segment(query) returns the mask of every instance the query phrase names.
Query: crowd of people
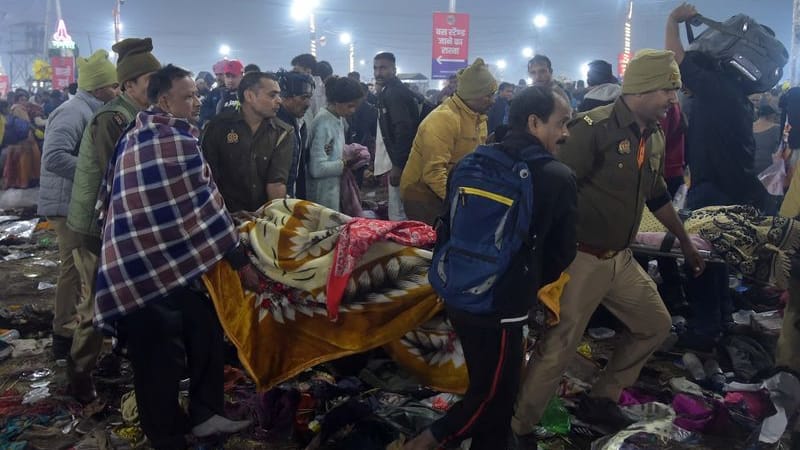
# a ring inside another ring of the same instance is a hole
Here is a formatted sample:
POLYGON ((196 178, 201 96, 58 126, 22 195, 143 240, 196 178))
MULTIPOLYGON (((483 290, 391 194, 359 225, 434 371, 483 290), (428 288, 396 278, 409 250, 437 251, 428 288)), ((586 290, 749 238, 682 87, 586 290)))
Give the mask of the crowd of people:
MULTIPOLYGON (((692 5, 677 7, 667 19, 664 50, 641 50, 633 57, 621 82, 613 74, 612 64, 598 59, 590 64, 586 87, 556 82, 550 57, 536 54, 528 64, 532 87, 497 81, 481 57, 459 72, 440 93, 421 94, 398 79, 396 55, 385 51, 374 56, 374 84, 362 83, 358 72, 337 77, 328 63, 306 53, 293 58, 290 70, 263 71, 257 66, 226 58, 198 75, 157 59, 158 42, 130 37, 115 44, 116 66, 103 49, 78 61, 78 82, 67 91, 32 95, 20 88, 0 104, 4 189, 39 186, 38 214, 47 218, 58 238, 60 264, 53 318, 53 357, 66 360, 72 396, 86 404, 96 397, 92 376, 106 334, 116 336, 133 365, 137 403, 144 432, 155 449, 184 449, 186 433, 201 437, 243 430, 250 422, 226 419, 223 409, 223 331, 198 277, 223 258, 238 271, 245 290, 259 281, 237 231, 236 220, 272 201, 289 197, 308 200, 352 216, 419 221, 432 226, 453 208, 447 179, 461 160, 484 144, 493 143, 509 155, 534 154, 551 155, 540 163, 528 162, 536 198, 530 234, 535 242, 534 275, 503 289, 504 306, 489 314, 475 314, 443 299, 464 353, 470 376, 469 391, 444 417, 405 446, 409 449, 445 448, 472 437, 472 448, 536 448, 535 429, 575 348, 596 310, 602 305, 622 322, 627 330, 591 392, 580 401, 579 418, 621 429, 631 423, 616 406, 622 389, 634 383, 646 361, 668 336, 672 324, 669 310, 676 302, 689 301, 693 314, 685 345, 713 347, 730 318, 727 265, 705 263, 678 216, 672 200, 682 194, 690 210, 717 205, 752 205, 767 215, 800 216, 800 173, 794 171, 800 147, 800 88, 754 93, 745 77, 702 53, 684 50, 677 26, 698 14, 692 5), (685 299, 682 290, 659 289, 629 250, 646 207, 679 240, 685 263, 659 261, 664 285, 679 284, 683 269, 689 279, 685 299), (560 322, 546 331, 534 349, 530 364, 523 368, 522 326, 536 297, 516 294, 561 281, 560 322), (385 213, 361 207, 360 188, 369 174, 385 183, 388 197, 385 213), (757 175, 781 160, 788 169, 784 194, 768 193, 757 175), (191 377, 188 416, 178 404, 178 383, 185 370, 191 377)), ((779 352, 779 362, 799 371, 795 330, 788 330, 779 352)), ((790 308, 797 308, 800 293, 791 291, 790 308)))

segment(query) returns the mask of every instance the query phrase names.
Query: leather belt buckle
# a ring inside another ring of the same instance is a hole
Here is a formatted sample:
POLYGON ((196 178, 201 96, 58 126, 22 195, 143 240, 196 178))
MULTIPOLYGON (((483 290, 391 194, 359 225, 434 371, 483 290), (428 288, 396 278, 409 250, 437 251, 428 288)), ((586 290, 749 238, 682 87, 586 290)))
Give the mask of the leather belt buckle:
POLYGON ((600 253, 602 254, 597 255, 598 258, 602 260, 608 260, 613 258, 619 253, 616 251, 607 250, 602 252, 600 253))
POLYGON ((590 254, 594 256, 600 260, 608 260, 613 258, 619 253, 618 251, 598 249, 578 242, 578 250, 582 252, 590 254))

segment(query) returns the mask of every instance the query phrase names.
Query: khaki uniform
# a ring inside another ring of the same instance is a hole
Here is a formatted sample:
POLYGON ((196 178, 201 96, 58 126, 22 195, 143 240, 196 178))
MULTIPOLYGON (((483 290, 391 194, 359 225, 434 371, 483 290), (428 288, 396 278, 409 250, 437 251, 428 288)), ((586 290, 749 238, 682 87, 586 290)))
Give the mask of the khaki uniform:
POLYGON ((78 161, 69 212, 66 223, 68 227, 83 237, 81 245, 72 251, 72 257, 81 280, 81 301, 77 308, 79 322, 73 336, 73 341, 68 368, 72 376, 89 376, 94 368, 103 345, 103 335, 93 327, 95 278, 98 267, 101 242, 101 231, 97 224, 98 214, 94 209, 101 182, 106 177, 109 161, 112 157, 117 142, 127 127, 134 119, 138 108, 124 93, 105 105, 94 116, 84 132, 78 156, 78 161))
POLYGON ((268 201, 266 184, 287 182, 294 150, 294 130, 292 126, 276 118, 263 121, 254 134, 239 111, 230 111, 218 115, 206 125, 201 141, 202 152, 212 171, 213 176, 228 209, 232 213, 240 211, 255 211, 268 201))
POLYGON ((546 333, 538 344, 524 374, 512 421, 514 432, 521 435, 531 433, 542 415, 580 341, 592 314, 602 302, 629 330, 620 337, 616 350, 590 395, 617 401, 622 389, 633 384, 646 361, 669 334, 671 319, 653 281, 633 258, 628 246, 635 235, 645 205, 655 210, 670 202, 663 176, 664 154, 665 149, 663 132, 655 125, 641 136, 633 115, 621 98, 613 104, 592 110, 579 116, 569 124, 570 136, 560 150, 558 157, 574 170, 578 184, 578 254, 566 271, 571 277, 560 300, 560 322, 546 333))

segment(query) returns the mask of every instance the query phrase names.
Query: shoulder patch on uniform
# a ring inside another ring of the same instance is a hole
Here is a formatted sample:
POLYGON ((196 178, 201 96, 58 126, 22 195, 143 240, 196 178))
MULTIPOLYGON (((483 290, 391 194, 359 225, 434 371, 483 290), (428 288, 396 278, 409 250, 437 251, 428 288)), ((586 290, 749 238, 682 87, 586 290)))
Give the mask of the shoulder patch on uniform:
POLYGON ((292 125, 284 121, 277 117, 276 117, 274 118, 273 119, 274 123, 277 128, 282 128, 283 130, 291 132, 294 128, 292 125))
POLYGON ((282 130, 276 142, 276 147, 280 146, 283 141, 289 136, 289 131, 287 130, 282 130))
POLYGON ((125 118, 122 114, 118 112, 114 112, 112 117, 114 121, 117 125, 121 127, 125 127, 126 126, 126 122, 125 118))

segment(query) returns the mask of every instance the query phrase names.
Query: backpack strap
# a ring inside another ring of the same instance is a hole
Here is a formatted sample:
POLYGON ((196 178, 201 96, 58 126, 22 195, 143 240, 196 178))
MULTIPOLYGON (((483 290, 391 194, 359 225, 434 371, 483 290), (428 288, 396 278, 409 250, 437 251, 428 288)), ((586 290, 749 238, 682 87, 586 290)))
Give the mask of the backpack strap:
POLYGON ((483 145, 479 145, 475 151, 475 153, 494 160, 506 167, 512 168, 516 162, 513 158, 500 148, 499 144, 485 144, 483 145))

